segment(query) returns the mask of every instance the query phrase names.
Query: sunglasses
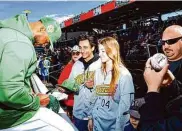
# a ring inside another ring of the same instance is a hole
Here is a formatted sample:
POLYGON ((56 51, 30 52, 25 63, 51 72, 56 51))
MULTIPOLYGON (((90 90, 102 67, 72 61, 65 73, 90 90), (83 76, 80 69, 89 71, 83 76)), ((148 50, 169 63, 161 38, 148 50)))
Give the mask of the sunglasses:
POLYGON ((168 45, 176 44, 174 43, 178 42, 181 38, 182 40, 182 35, 181 37, 179 37, 167 40, 162 40, 161 44, 164 45, 165 45, 166 42, 168 45))
POLYGON ((80 52, 72 52, 72 55, 78 55, 76 56, 80 55, 80 52))

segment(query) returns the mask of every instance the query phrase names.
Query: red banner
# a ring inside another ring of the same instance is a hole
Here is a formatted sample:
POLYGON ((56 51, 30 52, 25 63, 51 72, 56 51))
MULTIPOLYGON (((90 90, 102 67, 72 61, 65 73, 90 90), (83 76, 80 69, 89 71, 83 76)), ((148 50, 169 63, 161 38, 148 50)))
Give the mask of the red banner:
POLYGON ((101 6, 101 12, 104 13, 109 11, 115 9, 115 5, 116 1, 112 1, 112 2, 107 3, 101 6))
POLYGON ((65 27, 69 26, 73 24, 73 18, 71 18, 67 20, 64 22, 65 27))
POLYGON ((80 21, 82 21, 90 18, 94 16, 94 11, 92 10, 89 11, 85 13, 82 13, 80 16, 80 21))

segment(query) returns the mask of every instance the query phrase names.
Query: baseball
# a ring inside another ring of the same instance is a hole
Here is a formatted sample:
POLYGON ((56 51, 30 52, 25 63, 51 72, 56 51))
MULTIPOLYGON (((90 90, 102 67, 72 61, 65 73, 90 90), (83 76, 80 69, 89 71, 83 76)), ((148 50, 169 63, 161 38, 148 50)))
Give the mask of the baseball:
POLYGON ((167 57, 163 54, 161 53, 157 53, 151 57, 151 65, 154 70, 158 71, 162 70, 162 69, 168 62, 167 57))

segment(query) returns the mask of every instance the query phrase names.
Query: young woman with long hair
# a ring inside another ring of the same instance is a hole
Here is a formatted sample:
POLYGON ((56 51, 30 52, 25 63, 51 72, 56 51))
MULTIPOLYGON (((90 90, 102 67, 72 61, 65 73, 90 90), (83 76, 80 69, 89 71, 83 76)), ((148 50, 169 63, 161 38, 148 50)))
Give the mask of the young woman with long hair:
POLYGON ((129 115, 123 115, 124 112, 128 111, 132 101, 134 98, 134 89, 132 77, 130 73, 125 66, 120 56, 120 51, 118 42, 113 38, 111 37, 105 37, 99 41, 99 55, 102 62, 102 67, 95 72, 95 77, 94 81, 95 87, 95 94, 96 96, 93 103, 93 101, 90 102, 91 111, 88 126, 89 130, 100 131, 122 131, 125 125, 129 119, 129 115))

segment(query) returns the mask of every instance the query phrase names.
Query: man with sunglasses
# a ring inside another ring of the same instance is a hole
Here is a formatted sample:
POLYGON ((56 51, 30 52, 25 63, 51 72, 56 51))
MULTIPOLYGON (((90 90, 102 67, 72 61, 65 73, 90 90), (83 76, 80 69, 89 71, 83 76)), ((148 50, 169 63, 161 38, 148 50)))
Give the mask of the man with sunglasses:
POLYGON ((164 53, 167 57, 170 65, 166 65, 160 72, 156 72, 151 68, 150 59, 146 62, 146 68, 145 66, 144 76, 148 89, 147 93, 144 98, 145 98, 145 103, 139 110, 140 116, 141 130, 148 131, 154 131, 158 130, 163 131, 169 130, 167 131, 181 131, 182 129, 182 95, 182 71, 181 67, 182 63, 182 27, 178 25, 174 25, 167 27, 164 31, 162 35, 162 48, 164 53), (172 81, 168 75, 167 71, 168 69, 172 72, 176 79, 172 81))
POLYGON ((182 59, 182 27, 177 25, 172 25, 174 26, 170 26, 164 30, 166 31, 163 32, 162 41, 162 47, 165 54, 168 58, 169 61, 177 61, 181 59, 182 59))
MULTIPOLYGON (((171 111, 173 113, 175 112, 179 114, 182 114, 182 111, 179 106, 181 106, 181 102, 177 99, 178 97, 182 96, 182 27, 178 25, 173 25, 168 27, 167 27, 164 31, 162 35, 162 49, 165 55, 167 56, 169 64, 169 69, 173 74, 175 77, 176 78, 172 81, 168 74, 165 74, 164 79, 161 84, 160 89, 158 92, 160 92, 160 98, 164 107, 162 111, 161 110, 163 118, 167 118, 171 115, 171 111)), ((155 115, 154 114, 152 119, 154 119, 155 115)))
POLYGON ((182 27, 178 25, 174 25, 167 27, 164 31, 162 37, 162 48, 164 53, 167 57, 169 62, 169 70, 174 74, 175 78, 175 80, 173 81, 166 75, 167 80, 162 83, 164 87, 167 87, 161 89, 162 94, 167 98, 166 101, 167 102, 179 95, 182 94, 182 27))

